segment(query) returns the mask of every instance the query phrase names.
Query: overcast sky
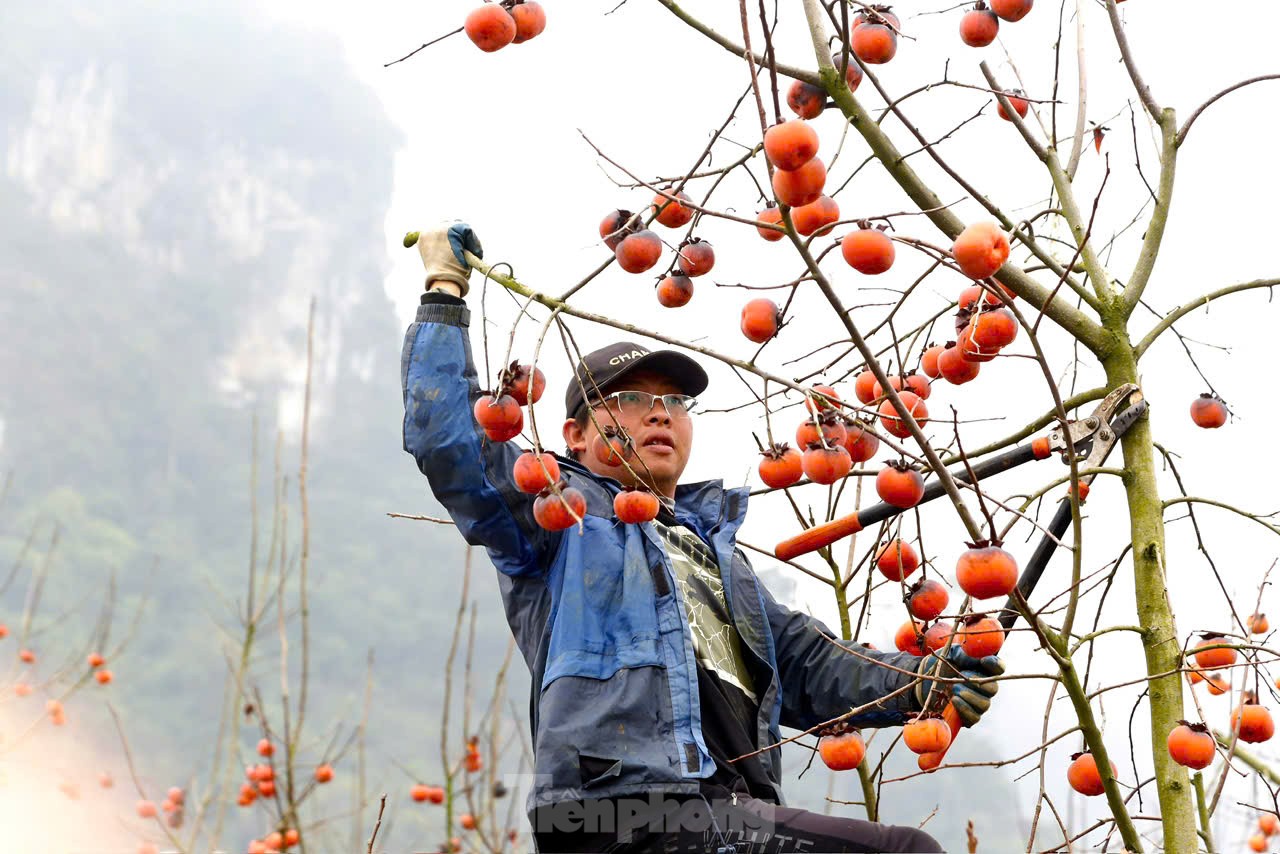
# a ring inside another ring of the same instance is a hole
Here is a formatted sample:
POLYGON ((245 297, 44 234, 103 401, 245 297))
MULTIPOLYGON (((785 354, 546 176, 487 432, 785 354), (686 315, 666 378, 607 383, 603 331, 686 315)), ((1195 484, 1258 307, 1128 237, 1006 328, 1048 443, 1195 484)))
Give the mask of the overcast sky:
MULTIPOLYGON (((607 258, 594 229, 606 210, 645 205, 648 193, 616 189, 579 131, 642 177, 684 173, 748 82, 743 63, 693 33, 654 1, 631 0, 608 16, 612 4, 545 3, 550 23, 541 38, 486 56, 458 35, 389 70, 381 64, 461 24, 471 2, 270 0, 272 13, 336 32, 358 74, 375 88, 406 136, 386 229, 390 274, 384 286, 407 323, 422 282, 417 254, 400 248, 401 235, 444 218, 464 218, 478 228, 490 260, 511 262, 522 282, 556 294, 607 258)), ((1280 184, 1274 139, 1280 83, 1265 83, 1227 96, 1199 119, 1182 150, 1173 213, 1148 300, 1158 311, 1232 282, 1276 275, 1274 199, 1280 184)), ((1197 360, 1237 415, 1227 428, 1210 432, 1191 427, 1186 407, 1205 387, 1171 335, 1147 355, 1143 377, 1158 440, 1177 452, 1188 489, 1264 513, 1276 509, 1274 332, 1280 316, 1262 292, 1236 297, 1186 321, 1197 360)), ((1209 95, 1238 80, 1278 70, 1274 51, 1280 8, 1263 0, 1206 5, 1182 0, 1132 0, 1123 6, 1135 55, 1156 99, 1186 116, 1209 95)), ((754 349, 737 332, 737 312, 749 293, 709 283, 776 284, 796 276, 795 255, 733 223, 713 219, 700 232, 718 248, 716 271, 700 281, 691 305, 673 312, 655 304, 648 278, 611 269, 584 290, 574 304, 748 358, 754 349)), ((880 77, 894 95, 940 79, 949 58, 951 80, 981 85, 978 62, 985 58, 1005 85, 1016 86, 1014 68, 1033 97, 1051 99, 1057 5, 1041 0, 1026 20, 1002 27, 1001 42, 983 50, 966 49, 955 34, 960 11, 914 15, 936 7, 913 3, 897 7, 909 35, 880 77)), ((1109 236, 1131 222, 1146 193, 1133 167, 1135 142, 1127 103, 1134 98, 1100 5, 1084 2, 1090 119, 1111 128, 1102 149, 1112 165, 1095 231, 1109 236)), ((991 108, 944 143, 945 156, 1017 218, 1044 208, 1048 182, 1011 126, 997 119, 991 108)), ((936 414, 954 404, 961 419, 998 419, 969 425, 965 443, 973 446, 1023 424, 1050 407, 1043 383, 1030 360, 1000 360, 968 387, 940 389, 929 402, 936 414)), ((1201 510, 1224 581, 1246 614, 1278 542, 1261 527, 1201 510)), ((1227 610, 1184 521, 1169 528, 1169 574, 1181 632, 1226 625, 1227 610)), ((755 484, 752 430, 763 430, 754 414, 700 417, 691 478, 755 484)), ((795 376, 799 368, 783 363, 839 335, 816 291, 797 299, 797 318, 760 357, 765 369, 795 376)), ((1128 537, 1119 485, 1100 481, 1090 503, 1085 568, 1102 566, 1128 537)), ((989 100, 981 91, 942 86, 905 104, 926 135, 936 138, 989 100)), ((844 267, 835 253, 825 265, 848 305, 884 300, 869 285, 905 286, 926 262, 901 249, 895 271, 873 282, 844 267)), ((845 216, 909 210, 907 199, 875 168, 864 170, 839 198, 845 216)), ((1028 736, 1038 729, 1045 687, 1026 682, 1008 685, 991 727, 1028 736)), ((557 436, 567 364, 558 340, 550 336, 543 358, 551 391, 539 409, 543 434, 557 436)), ((768 546, 796 529, 785 504, 772 498, 755 504, 742 538, 768 546)), ((947 577, 963 540, 951 514, 939 507, 925 515, 928 543, 947 577)), ((812 68, 814 61, 797 3, 787 3, 788 16, 776 39, 781 61, 812 68)), ((715 153, 719 165, 760 138, 754 107, 748 102, 715 153)), ((945 274, 930 278, 906 315, 921 318, 953 298, 963 282, 945 274)), ((687 9, 738 41, 737 3, 689 0, 687 9)), ((717 206, 750 216, 760 205, 751 184, 739 172, 717 194, 717 206)), ((511 300, 490 288, 490 344, 497 365, 513 316, 511 300)), ((705 404, 722 409, 747 398, 742 384, 717 365, 705 404)), ((1113 634, 1103 669, 1131 675, 1142 665, 1135 642, 1113 634)), ((1104 159, 1089 146, 1076 184, 1086 210, 1101 182, 1104 159)), ((1118 578, 1103 621, 1134 622, 1128 568, 1118 578)), ((1119 238, 1107 262, 1118 279, 1128 276, 1142 223, 1119 238)), ((902 611, 887 594, 866 638, 887 646, 902 611)), ((1062 126, 1069 128, 1075 112, 1074 37, 1063 58, 1062 126)), ((1120 743, 1134 694, 1120 691, 1106 705, 1109 740, 1120 743)), ((868 152, 851 132, 833 168, 832 186, 844 180, 868 152)), ((1042 673, 1049 665, 1022 635, 1007 650, 1013 667, 1042 673)), ((1139 110, 1135 135, 1148 182, 1156 182, 1151 128, 1139 110)), ((840 118, 831 111, 817 121, 826 160, 843 142, 840 118)), ((821 584, 801 580, 802 601, 827 620, 835 616, 821 584)), ((1009 493, 1060 473, 1056 461, 1008 477, 1009 493)), ((978 218, 977 209, 954 184, 938 181, 938 193, 964 217, 978 218)), ((901 232, 941 244, 947 241, 921 217, 898 220, 901 232)), ((576 323, 575 333, 586 348, 612 340, 617 333, 576 323)), ((1070 353, 1057 330, 1048 329, 1046 343, 1063 372, 1070 353)), ((516 340, 519 355, 529 356, 538 329, 525 321, 516 340)), ((1044 582, 1060 590, 1070 561, 1061 554, 1044 582)), ((1225 720, 1227 700, 1210 698, 1205 708, 1213 721, 1225 720)), ((915 147, 891 120, 886 126, 906 151, 915 147)), ((786 436, 798 418, 790 409, 777 420, 786 436)), ((854 313, 864 327, 879 318, 875 307, 854 313)), ((799 496, 821 510, 825 498, 812 488, 799 496)), ((1087 367, 1078 389, 1097 383, 1099 372, 1087 367)), ((1140 338, 1150 320, 1139 310, 1133 332, 1140 338)), ((1009 547, 1023 559, 1032 547, 1019 539, 1009 547)), ((865 84, 859 95, 870 107, 880 103, 865 84)), ((919 156, 912 161, 931 179, 936 173, 919 156)))

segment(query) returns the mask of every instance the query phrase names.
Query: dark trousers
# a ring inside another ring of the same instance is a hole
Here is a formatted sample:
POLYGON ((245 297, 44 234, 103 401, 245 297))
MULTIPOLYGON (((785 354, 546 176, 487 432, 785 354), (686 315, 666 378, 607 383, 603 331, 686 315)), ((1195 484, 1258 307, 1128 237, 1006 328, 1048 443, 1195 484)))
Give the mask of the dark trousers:
POLYGON ((535 810, 530 817, 539 854, 569 854, 579 852, 618 854, 669 854, 680 851, 713 854, 731 844, 733 854, 779 854, 791 852, 940 852, 944 851, 930 835, 916 828, 883 824, 845 817, 828 816, 740 795, 733 799, 653 795, 626 799, 606 799, 555 804, 535 810))

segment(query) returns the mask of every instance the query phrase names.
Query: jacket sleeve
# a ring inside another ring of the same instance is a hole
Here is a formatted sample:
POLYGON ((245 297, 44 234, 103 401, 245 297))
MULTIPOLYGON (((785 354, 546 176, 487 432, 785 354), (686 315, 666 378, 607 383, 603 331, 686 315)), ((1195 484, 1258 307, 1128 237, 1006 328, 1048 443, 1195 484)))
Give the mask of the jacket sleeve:
POLYGON ((402 352, 401 373, 405 413, 403 425, 403 448, 413 456, 435 495, 469 544, 485 546, 497 569, 509 575, 541 574, 558 543, 558 536, 537 526, 532 517, 532 498, 516 489, 512 479, 512 465, 521 451, 513 442, 489 442, 473 418, 473 404, 481 395, 468 337, 470 313, 462 300, 447 294, 433 293, 424 296, 415 321, 407 330, 402 352))
MULTIPOLYGON (((773 634, 781 689, 781 725, 796 729, 807 729, 882 698, 916 679, 898 670, 915 671, 921 659, 908 653, 888 653, 867 649, 854 642, 840 639, 821 621, 777 603, 762 582, 760 587, 769 626, 773 634), (841 651, 832 641, 857 653, 841 651), (879 663, 898 668, 894 670, 879 663)), ((852 726, 879 727, 899 725, 919 709, 913 690, 909 689, 847 720, 852 726)))

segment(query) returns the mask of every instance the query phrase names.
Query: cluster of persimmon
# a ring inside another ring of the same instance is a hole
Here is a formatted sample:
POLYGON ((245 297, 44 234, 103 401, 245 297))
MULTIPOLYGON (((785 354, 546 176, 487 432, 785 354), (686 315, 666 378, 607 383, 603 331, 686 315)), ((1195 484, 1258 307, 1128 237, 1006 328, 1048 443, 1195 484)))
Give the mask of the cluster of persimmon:
MULTIPOLYGON (((662 255, 664 242, 658 234, 644 226, 640 215, 624 209, 609 212, 599 225, 599 233, 606 246, 613 250, 618 264, 624 271, 635 274, 647 272, 657 264, 662 255)), ((676 308, 686 305, 694 295, 693 279, 711 272, 717 258, 711 243, 693 235, 678 246, 674 266, 657 282, 656 291, 658 302, 665 307, 676 308)), ((671 187, 655 195, 648 211, 656 223, 671 229, 682 228, 693 220, 696 212, 688 195, 671 187)))
MULTIPOLYGON (((185 797, 184 790, 180 787, 175 786, 168 789, 165 797, 160 806, 159 811, 164 813, 168 826, 175 829, 180 828, 184 820, 185 797)), ((157 817, 158 813, 155 803, 150 800, 143 799, 138 801, 135 807, 138 817, 145 819, 152 819, 157 817)))
MULTIPOLYGON (((1225 636, 1217 633, 1203 633, 1190 654, 1194 662, 1187 671, 1191 686, 1204 682, 1212 695, 1222 695, 1230 690, 1229 683, 1215 672, 1233 666, 1239 657, 1225 636)), ((1217 749, 1216 740, 1205 725, 1182 720, 1169 732, 1166 743, 1170 757, 1177 763, 1194 770, 1202 770, 1212 763, 1217 749)), ((1271 712, 1259 703, 1256 694, 1244 690, 1240 702, 1231 713, 1229 719, 1230 729, 1241 742, 1262 743, 1270 740, 1276 731, 1271 712)), ((1101 795, 1105 790, 1092 755, 1086 753, 1075 755, 1068 771, 1068 783, 1078 792, 1087 796, 1101 795)), ((1264 615, 1256 614, 1250 618, 1250 631, 1264 634, 1268 628, 1264 615)), ((1274 831, 1275 816, 1267 814, 1262 818, 1272 831, 1264 830, 1264 837, 1274 831)), ((1117 772, 1112 762, 1112 776, 1117 772)))
POLYGON ((464 758, 464 768, 469 773, 479 773, 483 768, 483 761, 479 746, 479 738, 473 735, 467 742, 464 758))
POLYGON ((494 52, 510 44, 519 44, 541 35, 546 25, 546 14, 541 5, 533 0, 504 0, 500 3, 486 3, 470 12, 465 20, 463 29, 476 47, 485 52, 494 52))
POLYGON ((111 683, 113 679, 113 674, 111 670, 104 667, 105 663, 105 658, 100 653, 94 652, 87 657, 87 661, 90 668, 94 672, 94 677, 98 684, 105 685, 111 683))
POLYGON ((1259 815, 1257 823, 1258 832, 1250 837, 1248 844, 1251 850, 1255 852, 1265 852, 1268 847, 1268 839, 1280 830, 1280 820, 1274 812, 1264 812, 1259 815))
POLYGON ((428 802, 435 804, 441 804, 445 799, 445 792, 444 788, 437 786, 431 786, 419 783, 411 787, 410 792, 410 796, 412 800, 419 803, 428 802))
MULTIPOLYGON (((587 503, 581 492, 564 481, 553 453, 525 451, 513 464, 513 481, 520 491, 535 496, 533 513, 536 523, 546 530, 557 531, 573 527, 585 513, 587 503)), ((484 394, 475 403, 473 412, 479 425, 491 441, 507 441, 517 436, 523 427, 522 406, 530 405, 540 399, 545 383, 542 370, 513 362, 503 373, 497 394, 484 394)), ((626 488, 614 498, 614 512, 625 524, 639 524, 656 518, 659 508, 658 497, 646 488, 626 488)), ((626 431, 613 425, 603 425, 590 450, 602 463, 618 467, 636 458, 634 444, 626 431)))
MULTIPOLYGON (((931 379, 942 378, 957 386, 976 378, 982 362, 990 361, 1017 338, 1018 325, 1015 316, 1003 304, 1014 295, 999 285, 974 284, 960 294, 956 319, 957 341, 927 348, 921 356, 920 370, 888 377, 890 385, 918 425, 929 421, 926 400, 931 394, 931 379)), ((797 445, 804 450, 804 458, 781 443, 766 448, 759 470, 761 479, 772 488, 782 488, 797 483, 802 472, 816 483, 829 484, 849 474, 853 463, 867 461, 877 452, 879 440, 868 424, 839 413, 842 398, 830 386, 817 386, 806 400, 810 415, 797 431, 797 445)), ((959 269, 976 281, 988 280, 1010 255, 1008 237, 994 223, 980 222, 967 227, 953 243, 952 254, 959 269)), ((844 237, 841 248, 850 266, 872 275, 889 269, 893 261, 893 243, 881 231, 865 227, 844 237)), ((861 404, 879 407, 875 409, 881 428, 900 439, 910 436, 909 426, 870 369, 864 369, 855 379, 854 393, 861 404)), ((904 509, 916 505, 924 493, 921 474, 905 464, 889 464, 876 479, 881 499, 904 509)), ((776 335, 779 312, 770 300, 753 300, 743 309, 742 331, 756 341, 755 330, 776 335)))
POLYGON ((973 47, 984 47, 990 45, 997 37, 1001 21, 1010 22, 1019 21, 1031 11, 1033 0, 990 0, 990 5, 982 0, 978 0, 974 7, 965 13, 960 20, 959 30, 961 39, 966 45, 973 47))
POLYGON ((276 793, 275 771, 272 765, 268 763, 259 763, 246 766, 245 772, 246 782, 242 783, 237 802, 240 807, 247 807, 253 804, 259 797, 268 798, 273 798, 276 793))
POLYGON ((58 726, 63 726, 66 722, 65 710, 63 705, 58 699, 51 699, 46 701, 46 712, 50 719, 51 724, 58 726))
POLYGON ((531 405, 540 399, 545 388, 545 377, 541 370, 530 365, 520 365, 517 360, 501 372, 497 390, 493 393, 485 392, 477 400, 473 407, 474 416, 488 439, 495 442, 509 441, 522 431, 524 422, 522 407, 531 405))
POLYGON ((254 839, 249 842, 247 850, 248 854, 281 854, 291 848, 300 844, 300 832, 294 828, 286 828, 282 830, 272 831, 260 839, 254 839))
MULTIPOLYGON (((906 590, 904 598, 910 617, 895 633, 894 644, 901 651, 920 656, 958 643, 968 654, 978 658, 999 653, 1005 639, 1005 631, 999 621, 983 613, 967 613, 956 626, 954 619, 939 620, 949 601, 947 590, 939 581, 922 579, 906 590)), ((1016 587, 1018 572, 1016 560, 996 544, 983 541, 974 544, 957 560, 956 577, 958 586, 974 600, 983 600, 1006 596, 1016 587)), ((920 557, 911 545, 898 538, 882 545, 876 555, 876 568, 889 580, 903 583, 921 564, 920 557)))

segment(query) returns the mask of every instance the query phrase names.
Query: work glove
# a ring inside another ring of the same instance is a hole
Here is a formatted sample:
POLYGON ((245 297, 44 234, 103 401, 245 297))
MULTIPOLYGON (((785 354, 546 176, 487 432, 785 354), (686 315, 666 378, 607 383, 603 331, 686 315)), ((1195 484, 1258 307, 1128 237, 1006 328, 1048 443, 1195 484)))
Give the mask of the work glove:
MULTIPOLYGON (((426 272, 426 286, 429 291, 435 283, 450 283, 457 286, 458 296, 465 297, 468 291, 471 268, 465 259, 464 250, 483 258, 483 250, 479 239, 471 227, 464 223, 456 222, 449 225, 443 225, 417 234, 417 244, 426 272)), ((406 236, 406 245, 413 245, 409 241, 413 234, 406 236)))
MULTIPOLYGON (((967 654, 959 644, 951 644, 944 651, 931 653, 922 660, 917 672, 923 677, 915 688, 916 700, 923 708, 934 684, 933 673, 944 679, 977 679, 1002 675, 1006 668, 999 656, 991 655, 979 659, 967 654)), ((998 691, 998 683, 994 681, 977 682, 964 681, 960 682, 939 682, 938 693, 948 697, 966 728, 974 725, 989 708, 991 700, 998 691)))

